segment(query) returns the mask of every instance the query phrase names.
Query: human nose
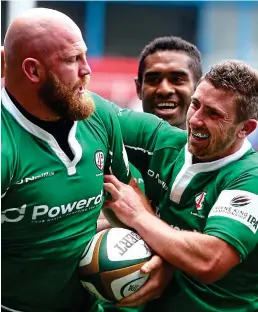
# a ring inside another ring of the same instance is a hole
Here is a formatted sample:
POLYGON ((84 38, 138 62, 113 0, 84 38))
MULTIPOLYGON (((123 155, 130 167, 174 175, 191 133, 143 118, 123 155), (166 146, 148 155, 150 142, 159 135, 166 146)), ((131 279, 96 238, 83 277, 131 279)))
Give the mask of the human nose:
POLYGON ((83 59, 80 66, 79 72, 79 76, 82 77, 88 75, 92 74, 91 73, 91 69, 86 59, 83 59))
POLYGON ((197 127, 202 127, 204 123, 203 116, 201 109, 199 109, 195 111, 188 117, 190 117, 189 119, 189 123, 192 127, 199 128, 197 127))
POLYGON ((158 86, 157 91, 156 91, 158 95, 166 95, 175 93, 175 89, 173 85, 173 84, 170 83, 167 79, 163 79, 158 86))

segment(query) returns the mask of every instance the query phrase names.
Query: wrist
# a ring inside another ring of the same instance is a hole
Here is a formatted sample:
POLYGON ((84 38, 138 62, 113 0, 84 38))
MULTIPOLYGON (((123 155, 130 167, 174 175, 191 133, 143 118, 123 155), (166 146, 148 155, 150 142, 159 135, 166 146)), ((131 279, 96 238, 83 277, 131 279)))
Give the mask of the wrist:
POLYGON ((139 212, 131 221, 131 225, 140 235, 140 232, 145 232, 145 230, 148 230, 153 221, 153 218, 157 218, 155 216, 151 214, 146 210, 139 212))

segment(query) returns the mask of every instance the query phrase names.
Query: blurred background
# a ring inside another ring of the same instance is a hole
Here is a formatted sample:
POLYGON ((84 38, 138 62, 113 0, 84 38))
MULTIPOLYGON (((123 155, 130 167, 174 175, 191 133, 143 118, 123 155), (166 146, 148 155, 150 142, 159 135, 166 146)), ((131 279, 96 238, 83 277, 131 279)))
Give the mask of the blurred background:
MULTIPOLYGON (((1 1, 1 42, 2 44, 6 30, 10 22, 18 13, 32 7, 45 7, 59 10, 72 18, 81 29, 88 48, 88 60, 92 70, 90 89, 124 107, 128 107, 135 110, 141 110, 141 104, 136 95, 133 78, 137 75, 138 57, 143 47, 150 41, 159 36, 172 35, 179 36, 195 44, 202 53, 204 71, 207 71, 212 64, 225 59, 241 59, 258 69, 258 2, 254 1, 30 1, 1 1)), ((258 130, 249 137, 258 150, 258 130)))

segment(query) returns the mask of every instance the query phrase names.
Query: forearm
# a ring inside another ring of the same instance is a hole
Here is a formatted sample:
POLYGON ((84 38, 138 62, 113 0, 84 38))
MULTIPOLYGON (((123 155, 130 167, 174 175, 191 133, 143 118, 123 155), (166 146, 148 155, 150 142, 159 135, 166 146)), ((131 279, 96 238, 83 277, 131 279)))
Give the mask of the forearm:
POLYGON ((179 269, 191 276, 205 283, 209 283, 219 279, 231 269, 231 267, 239 263, 239 257, 235 250, 224 241, 216 237, 195 232, 181 231, 174 230, 167 224, 156 217, 146 213, 143 216, 134 222, 133 226, 140 236, 161 256, 167 261, 179 269), (227 261, 230 259, 224 259, 227 257, 232 257, 231 261, 227 261))

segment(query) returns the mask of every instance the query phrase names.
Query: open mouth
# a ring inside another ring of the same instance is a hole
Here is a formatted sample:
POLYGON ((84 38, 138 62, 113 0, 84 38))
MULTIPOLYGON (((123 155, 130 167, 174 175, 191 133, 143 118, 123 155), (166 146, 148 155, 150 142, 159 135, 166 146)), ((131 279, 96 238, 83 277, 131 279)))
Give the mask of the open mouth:
POLYGON ((82 94, 86 91, 84 87, 82 86, 80 86, 79 88, 79 92, 78 90, 79 94, 82 94))
POLYGON ((154 111, 155 113, 158 117, 166 119, 167 118, 171 118, 176 114, 177 110, 178 106, 179 107, 178 103, 172 102, 162 102, 164 103, 159 103, 155 105, 154 111))
POLYGON ((209 138, 210 136, 211 135, 207 133, 203 133, 196 131, 192 130, 191 132, 193 137, 198 140, 205 140, 209 138))
POLYGON ((178 107, 178 104, 176 103, 163 102, 165 103, 160 103, 156 105, 156 108, 160 110, 164 110, 163 109, 165 110, 174 109, 178 107))

